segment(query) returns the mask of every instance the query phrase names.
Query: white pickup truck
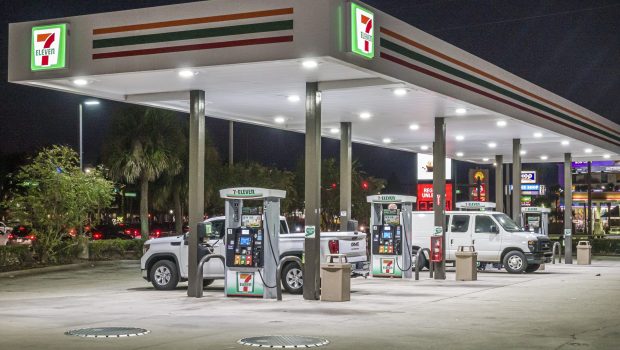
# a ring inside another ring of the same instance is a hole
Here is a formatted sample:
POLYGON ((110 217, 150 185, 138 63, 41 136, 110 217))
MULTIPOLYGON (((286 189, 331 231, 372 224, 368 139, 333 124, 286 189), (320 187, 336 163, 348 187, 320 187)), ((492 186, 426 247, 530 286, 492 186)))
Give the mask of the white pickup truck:
MULTIPOLYGON (((187 280, 188 272, 188 243, 186 234, 173 237, 168 237, 151 239, 145 242, 141 262, 142 277, 153 284, 157 290, 167 290, 174 289, 178 283, 187 280)), ((345 254, 348 261, 352 266, 352 276, 368 276, 369 267, 366 248, 366 234, 362 232, 321 232, 321 253, 323 262, 325 254, 345 254)), ((225 226, 225 216, 209 218, 204 224, 212 226, 205 231, 212 232, 207 242, 199 245, 199 259, 208 253, 211 248, 215 254, 226 255, 224 242, 225 226)), ((304 250, 304 233, 291 233, 284 217, 280 217, 280 235, 279 242, 280 258, 287 256, 296 256, 301 258, 304 250)), ((282 267, 282 282, 284 289, 290 293, 297 294, 302 292, 303 282, 302 269, 297 263, 291 262, 282 267)), ((218 259, 212 259, 204 265, 203 283, 206 287, 216 279, 223 279, 225 271, 222 262, 218 259)))

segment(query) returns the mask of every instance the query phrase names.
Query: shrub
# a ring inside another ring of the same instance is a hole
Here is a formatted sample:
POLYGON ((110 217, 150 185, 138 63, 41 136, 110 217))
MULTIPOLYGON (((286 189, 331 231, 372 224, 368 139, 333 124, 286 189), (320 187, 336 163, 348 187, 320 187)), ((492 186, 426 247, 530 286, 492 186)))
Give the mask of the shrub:
POLYGON ((29 246, 21 245, 9 245, 5 246, 0 246, 0 269, 3 269, 13 267, 25 266, 32 265, 34 261, 32 255, 32 253, 29 246))
POLYGON ((115 239, 111 240, 105 240, 93 241, 89 243, 89 255, 91 260, 110 260, 127 258, 128 259, 139 259, 142 255, 142 251, 144 240, 132 240, 115 239))

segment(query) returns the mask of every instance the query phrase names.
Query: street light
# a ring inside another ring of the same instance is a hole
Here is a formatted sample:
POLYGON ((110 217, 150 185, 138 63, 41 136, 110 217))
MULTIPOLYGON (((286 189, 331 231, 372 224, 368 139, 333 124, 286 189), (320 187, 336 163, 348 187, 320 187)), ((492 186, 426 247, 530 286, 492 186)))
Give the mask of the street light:
MULTIPOLYGON (((83 107, 81 102, 79 105, 79 151, 80 169, 83 170, 83 132, 82 111, 83 107)), ((87 100, 82 103, 87 106, 93 106, 98 105, 101 103, 97 100, 87 100)))

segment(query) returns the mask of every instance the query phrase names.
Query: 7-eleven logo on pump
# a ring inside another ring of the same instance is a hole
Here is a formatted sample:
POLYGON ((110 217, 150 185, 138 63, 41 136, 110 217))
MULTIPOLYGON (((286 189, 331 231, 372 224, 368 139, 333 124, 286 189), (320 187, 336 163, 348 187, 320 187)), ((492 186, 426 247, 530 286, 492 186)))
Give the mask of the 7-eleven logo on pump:
POLYGON ((355 53, 370 59, 374 58, 374 13, 354 3, 351 3, 351 43, 352 45, 351 50, 355 53))
POLYGON ((67 24, 57 24, 51 25, 32 27, 31 56, 31 71, 66 68, 66 42, 67 24))
POLYGON ((243 273, 239 272, 238 274, 237 272, 237 292, 242 293, 253 293, 254 289, 254 273, 243 273))
POLYGON ((395 260, 392 258, 382 258, 381 261, 381 273, 384 274, 393 274, 394 272, 394 264, 395 260))

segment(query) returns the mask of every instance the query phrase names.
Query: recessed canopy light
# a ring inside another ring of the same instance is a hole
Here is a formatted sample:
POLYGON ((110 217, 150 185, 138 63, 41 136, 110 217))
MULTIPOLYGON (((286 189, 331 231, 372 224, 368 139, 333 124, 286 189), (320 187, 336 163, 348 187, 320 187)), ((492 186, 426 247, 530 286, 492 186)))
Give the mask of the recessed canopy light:
POLYGON ((496 122, 496 125, 499 127, 505 127, 507 124, 508 123, 504 120, 500 120, 496 122))
POLYGON ((592 153, 593 150, 590 148, 586 148, 584 151, 584 152, 589 154, 592 153))
POLYGON ((359 117, 362 119, 366 120, 371 118, 371 114, 367 112, 363 112, 359 114, 359 117))
POLYGON ((521 150, 520 153, 520 155, 526 155, 527 153, 527 151, 525 150, 521 150))
POLYGON ((296 102, 300 101, 300 96, 298 95, 289 95, 287 98, 288 101, 291 102, 296 102))
POLYGON ((571 143, 567 140, 562 140, 561 143, 562 144, 560 145, 567 146, 571 143))
POLYGON ((456 155, 458 157, 463 157, 464 155, 464 153, 462 152, 457 152, 456 155))
POLYGON ((338 128, 331 128, 330 131, 330 133, 335 134, 339 133, 340 131, 340 129, 338 128))
POLYGON ((313 69, 317 67, 318 66, 318 62, 314 60, 305 60, 302 62, 302 66, 307 69, 313 69))
POLYGON ((454 137, 456 138, 455 139, 458 141, 462 141, 466 138, 462 135, 458 135, 454 137))
POLYGON ((425 151, 429 149, 429 146, 425 145, 421 145, 420 148, 421 150, 425 151))
POLYGON ((278 116, 274 118, 274 121, 279 124, 281 124, 285 123, 286 120, 287 119, 281 116, 278 116))
POLYGON ((388 138, 383 138, 382 142, 386 144, 388 144, 392 142, 392 139, 388 138))
POLYGON ((608 159, 610 158, 610 155, 609 154, 605 154, 604 153, 603 158, 608 159))
POLYGON ((178 72, 178 75, 183 78, 191 78, 198 74, 196 72, 189 69, 183 69, 178 72))
POLYGON ((420 128, 418 124, 411 124, 409 127, 410 130, 419 130, 419 128, 420 128))
POLYGON ((540 132, 536 132, 532 135, 536 138, 540 138, 544 135, 540 132))
POLYGON ((94 105, 98 105, 101 103, 97 100, 87 100, 83 102, 85 103, 83 104, 91 106, 94 105))
POLYGON ((463 115, 467 113, 467 110, 464 108, 456 108, 455 111, 456 114, 459 115, 463 115))
POLYGON ((489 148, 496 148, 497 146, 498 145, 494 142, 489 142, 488 145, 489 148))
POLYGON ((542 160, 547 160, 548 158, 549 157, 545 155, 541 155, 540 158, 542 160))
POLYGON ((486 162, 489 161, 489 158, 482 158, 482 161, 486 162))
POLYGON ((78 86, 84 86, 89 84, 89 83, 86 79, 78 78, 73 80, 73 84, 77 85, 78 86))
POLYGON ((404 88, 397 88, 393 90, 393 93, 397 96, 403 96, 407 94, 407 90, 404 88))

